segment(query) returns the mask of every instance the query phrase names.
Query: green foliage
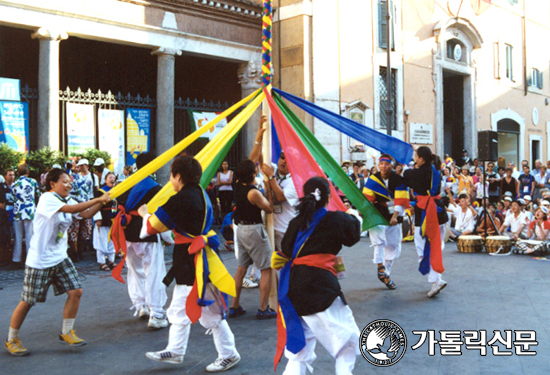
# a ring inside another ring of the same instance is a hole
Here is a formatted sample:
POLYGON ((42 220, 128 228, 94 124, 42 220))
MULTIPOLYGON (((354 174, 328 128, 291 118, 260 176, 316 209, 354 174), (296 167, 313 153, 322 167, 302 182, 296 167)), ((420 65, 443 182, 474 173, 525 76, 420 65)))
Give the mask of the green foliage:
POLYGON ((71 153, 71 157, 76 157, 79 159, 84 158, 88 160, 91 169, 93 165, 97 158, 103 158, 105 162, 105 168, 109 168, 111 164, 111 156, 108 152, 90 148, 89 148, 83 153, 71 153))
POLYGON ((17 151, 13 149, 4 143, 0 143, 0 171, 3 176, 6 169, 11 168, 16 170, 21 161, 25 158, 25 154, 17 151))
POLYGON ((59 164, 62 168, 67 160, 67 157, 61 152, 57 150, 53 150, 48 147, 41 148, 43 149, 30 152, 27 158, 27 163, 30 167, 31 171, 38 175, 44 173, 48 167, 51 168, 55 164, 59 164))

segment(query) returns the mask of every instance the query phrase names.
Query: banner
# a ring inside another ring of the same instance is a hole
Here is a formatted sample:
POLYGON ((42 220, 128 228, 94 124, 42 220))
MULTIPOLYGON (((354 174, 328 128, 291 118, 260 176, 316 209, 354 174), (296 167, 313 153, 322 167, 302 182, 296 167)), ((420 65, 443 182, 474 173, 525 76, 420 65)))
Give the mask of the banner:
POLYGON ((128 108, 126 121, 127 131, 126 165, 133 165, 137 157, 140 153, 149 152, 150 119, 151 113, 150 109, 136 109, 128 108))
POLYGON ((20 152, 29 152, 29 138, 28 140, 29 129, 28 102, 12 102, 0 101, 0 142, 6 143, 11 148, 20 152))
MULTIPOLYGON (((221 112, 220 113, 208 112, 202 112, 198 111, 188 110, 189 116, 190 116, 192 132, 195 132, 218 116, 221 112)), ((227 120, 225 118, 220 121, 211 129, 200 137, 210 140, 222 130, 227 124, 227 120)))
POLYGON ((70 156, 73 153, 83 153, 88 148, 95 148, 95 126, 94 109, 93 105, 70 103, 66 103, 67 119, 68 152, 70 156))
POLYGON ((113 172, 117 175, 121 174, 125 165, 125 152, 124 121, 124 110, 110 110, 98 109, 98 116, 99 150, 110 152, 113 172))
POLYGON ((0 100, 20 101, 20 81, 17 79, 4 78, 0 78, 0 100))

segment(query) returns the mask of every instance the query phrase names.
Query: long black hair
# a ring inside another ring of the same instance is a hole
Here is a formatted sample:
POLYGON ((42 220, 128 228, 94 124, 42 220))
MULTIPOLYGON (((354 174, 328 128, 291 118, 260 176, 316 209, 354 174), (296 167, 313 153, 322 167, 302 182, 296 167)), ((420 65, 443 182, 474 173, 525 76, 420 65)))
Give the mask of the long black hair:
POLYGON ((426 146, 420 146, 416 151, 418 157, 422 157, 425 163, 428 164, 432 164, 434 161, 434 156, 430 148, 426 146))
POLYGON ((236 168, 234 173, 235 177, 237 183, 248 184, 253 183, 256 171, 256 165, 251 159, 246 159, 239 163, 236 168))
POLYGON ((304 197, 300 198, 300 202, 297 208, 298 211, 297 220, 300 224, 300 230, 307 230, 313 218, 314 213, 320 208, 325 207, 328 202, 330 194, 330 189, 328 181, 324 178, 320 177, 312 177, 303 186, 304 197), (318 195, 320 199, 318 200, 318 195))

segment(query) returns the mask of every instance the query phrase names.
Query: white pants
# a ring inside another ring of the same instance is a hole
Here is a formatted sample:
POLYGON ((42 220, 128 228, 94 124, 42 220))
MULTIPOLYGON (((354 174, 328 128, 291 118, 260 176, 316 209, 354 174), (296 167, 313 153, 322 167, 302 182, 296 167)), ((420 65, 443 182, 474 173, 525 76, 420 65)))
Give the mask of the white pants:
MULTIPOLYGON (((219 358, 226 359, 238 354, 235 345, 234 336, 227 322, 223 317, 222 297, 217 289, 211 283, 207 283, 205 299, 216 301, 208 306, 202 307, 202 313, 199 321, 204 328, 211 331, 219 358)), ((185 285, 175 285, 171 304, 167 311, 167 315, 171 324, 169 332, 169 340, 166 350, 178 355, 185 355, 187 347, 191 326, 191 322, 186 313, 186 305, 187 299, 192 287, 185 285)))
MULTIPOLYGON (((423 238, 421 234, 421 229, 418 225, 415 229, 414 241, 418 256, 419 256, 419 263, 423 260, 424 248, 427 238, 423 238)), ((432 283, 440 280, 441 274, 434 271, 430 263, 430 270, 428 274, 428 282, 432 283)), ((445 243, 444 240, 446 228, 446 224, 441 224, 443 225, 439 225, 441 238, 441 250, 443 251, 445 243)))
POLYGON ((345 305, 338 296, 329 308, 321 312, 310 315, 302 316, 301 321, 304 331, 306 342, 306 346, 298 353, 294 354, 285 349, 285 357, 289 359, 283 375, 306 375, 306 368, 313 372, 311 365, 316 358, 315 349, 317 340, 336 359, 335 370, 335 375, 351 375, 355 365, 356 356, 360 354, 359 349, 359 336, 360 332, 354 319, 353 314, 349 306, 345 305))
POLYGON ((108 241, 108 236, 111 227, 104 227, 94 228, 93 235, 93 246, 96 251, 97 255, 97 262, 101 264, 105 263, 105 257, 108 257, 108 261, 114 262, 115 256, 115 250, 113 241, 108 241))
POLYGON ((12 259, 13 262, 21 262, 22 252, 22 243, 24 237, 25 239, 26 251, 27 255, 28 255, 32 234, 33 236, 33 222, 30 220, 14 220, 15 241, 12 259))
POLYGON ((136 312, 144 305, 148 306, 151 312, 151 316, 159 318, 164 317, 164 310, 163 308, 167 301, 166 288, 162 281, 166 273, 164 258, 164 249, 159 239, 158 241, 153 243, 127 242, 127 254, 126 258, 128 269, 127 281, 129 294, 136 312))
POLYGON ((390 275, 392 265, 395 259, 399 258, 401 251, 401 246, 403 234, 402 233, 402 224, 396 224, 398 225, 390 226, 380 225, 370 229, 370 237, 372 245, 374 249, 373 263, 377 264, 382 263, 384 264, 387 274, 390 275))

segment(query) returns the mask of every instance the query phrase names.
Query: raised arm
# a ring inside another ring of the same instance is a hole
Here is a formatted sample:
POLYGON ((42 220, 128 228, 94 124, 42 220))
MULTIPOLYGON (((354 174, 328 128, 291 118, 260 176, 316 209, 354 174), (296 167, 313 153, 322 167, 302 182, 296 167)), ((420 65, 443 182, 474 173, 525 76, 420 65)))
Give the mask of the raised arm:
POLYGON ((261 153, 263 134, 266 130, 268 125, 268 120, 267 116, 263 115, 261 117, 259 126, 255 141, 254 146, 250 154, 249 159, 256 163, 260 160, 259 159, 261 153))

